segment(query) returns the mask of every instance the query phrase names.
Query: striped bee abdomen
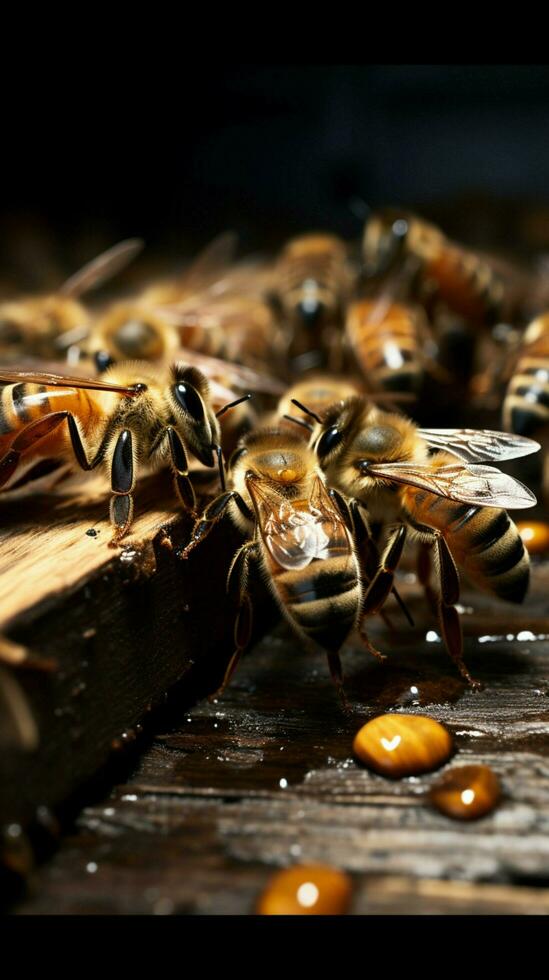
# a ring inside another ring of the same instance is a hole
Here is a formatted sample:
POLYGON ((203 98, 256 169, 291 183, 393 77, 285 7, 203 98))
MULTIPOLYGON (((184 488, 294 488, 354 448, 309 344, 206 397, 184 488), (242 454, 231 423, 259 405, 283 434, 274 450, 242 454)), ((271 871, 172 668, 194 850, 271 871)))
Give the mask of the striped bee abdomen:
POLYGON ((344 244, 332 235, 311 235, 296 239, 286 246, 279 261, 278 270, 278 290, 282 304, 288 313, 297 317, 306 325, 314 327, 321 321, 337 315, 342 298, 342 292, 346 277, 345 265, 346 259, 346 252, 344 244))
POLYGON ((449 243, 445 243, 427 264, 424 276, 435 283, 438 295, 452 310, 478 325, 491 324, 497 321, 504 298, 504 290, 501 278, 487 263, 477 256, 449 243))
POLYGON ((83 389, 48 387, 41 384, 20 382, 15 384, 4 385, 0 391, 0 452, 5 451, 17 433, 30 423, 51 413, 68 410, 84 418, 88 417, 90 410, 89 398, 83 389))
POLYGON ((406 509, 415 523, 431 526, 442 533, 459 568, 480 588, 502 599, 518 603, 522 602, 527 591, 529 582, 529 557, 516 527, 505 510, 491 507, 477 507, 458 502, 423 491, 406 488, 406 509))
POLYGON ((543 315, 532 322, 525 333, 522 351, 507 389, 503 407, 503 423, 505 428, 520 435, 532 436, 549 425, 549 317, 543 315))
POLYGON ((413 309, 404 305, 393 303, 386 305, 380 300, 360 300, 350 305, 345 327, 347 338, 357 361, 366 378, 375 386, 390 391, 405 391, 416 392, 420 389, 424 375, 418 315, 413 309))

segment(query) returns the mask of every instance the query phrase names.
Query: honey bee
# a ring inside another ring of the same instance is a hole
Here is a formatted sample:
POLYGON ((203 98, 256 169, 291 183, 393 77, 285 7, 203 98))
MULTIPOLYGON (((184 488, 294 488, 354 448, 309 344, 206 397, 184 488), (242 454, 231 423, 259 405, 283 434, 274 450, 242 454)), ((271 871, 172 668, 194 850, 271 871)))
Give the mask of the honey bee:
POLYGON ((273 296, 289 326, 292 335, 291 354, 299 356, 324 345, 328 350, 340 334, 333 328, 341 320, 346 300, 352 285, 352 277, 346 244, 336 236, 325 233, 313 233, 294 238, 286 244, 276 263, 273 275, 273 296))
POLYGON ((184 274, 177 279, 151 285, 134 299, 114 303, 97 319, 85 350, 103 364, 111 360, 134 358, 149 360, 172 360, 181 348, 191 349, 207 355, 247 364, 252 367, 263 367, 282 353, 282 335, 271 309, 264 297, 260 271, 250 262, 231 267, 236 240, 234 235, 227 233, 216 238, 198 256, 184 274))
POLYGON ((362 626, 363 576, 353 539, 350 513, 341 495, 328 487, 312 452, 297 435, 275 428, 258 430, 245 436, 228 462, 229 488, 210 503, 195 524, 188 544, 181 554, 184 559, 202 542, 225 513, 246 535, 246 540, 235 554, 228 573, 227 591, 237 591, 238 607, 235 629, 235 651, 227 669, 221 690, 225 687, 251 637, 252 610, 248 587, 250 564, 255 563, 262 572, 281 611, 301 639, 326 651, 333 680, 341 688, 342 676, 339 650, 353 628, 358 627, 362 641, 373 654, 380 656, 367 638, 362 626))
POLYGON ((280 399, 275 413, 273 413, 272 424, 285 431, 300 432, 295 427, 296 422, 300 425, 304 440, 308 442, 312 426, 307 420, 306 412, 298 407, 296 416, 296 403, 304 403, 318 415, 322 415, 326 410, 336 402, 341 402, 350 397, 360 393, 359 386, 345 379, 325 374, 323 375, 307 376, 305 380, 298 382, 285 391, 280 399))
POLYGON ((451 241, 435 226, 408 212, 389 207, 372 215, 366 224, 363 240, 363 255, 367 276, 382 277, 409 257, 416 262, 416 287, 420 299, 428 305, 441 302, 454 312, 476 326, 492 325, 509 312, 506 308, 507 295, 504 278, 491 262, 477 254, 451 241))
POLYGON ((367 614, 378 611, 389 593, 408 533, 419 542, 418 577, 437 609, 445 643, 460 672, 470 684, 475 685, 463 661, 461 627, 455 605, 460 597, 457 564, 478 587, 508 601, 522 602, 529 583, 529 558, 516 528, 505 509, 532 507, 537 501, 524 485, 492 466, 476 465, 483 460, 497 461, 526 455, 540 449, 535 441, 506 433, 460 429, 421 429, 405 417, 376 408, 364 398, 355 397, 332 407, 322 418, 316 417, 310 445, 317 457, 328 485, 338 489, 366 524, 393 525, 378 567, 365 594, 364 609, 367 614), (438 595, 429 587, 431 549, 435 550, 438 579, 438 595), (429 458, 430 449, 438 450, 429 458))
POLYGON ((543 433, 546 441, 549 431, 549 314, 544 314, 533 321, 526 330, 521 341, 513 373, 508 385, 503 406, 503 424, 506 429, 524 436, 543 433))
POLYGON ((418 394, 422 387, 426 369, 440 373, 427 351, 436 354, 436 346, 432 340, 426 315, 421 307, 405 303, 392 302, 389 297, 356 300, 348 306, 345 327, 346 338, 362 372, 373 388, 389 391, 405 391, 418 394))
POLYGON ((5 360, 20 360, 23 355, 42 357, 55 357, 63 348, 80 341, 89 331, 90 314, 78 299, 105 282, 128 264, 144 246, 140 239, 129 239, 119 243, 95 258, 67 280, 57 292, 49 295, 33 296, 0 303, 0 356, 5 360))
POLYGON ((219 418, 233 403, 213 412, 208 381, 197 368, 179 363, 162 372, 142 362, 125 362, 108 370, 102 380, 33 372, 0 370, 0 384, 4 385, 0 394, 0 487, 4 487, 16 472, 22 459, 38 457, 75 461, 85 472, 101 466, 109 473, 111 489, 110 519, 114 529, 113 545, 118 544, 130 527, 133 515, 133 495, 138 471, 153 471, 166 464, 172 469, 176 493, 185 509, 195 512, 196 499, 189 475, 188 451, 207 467, 213 467, 217 459, 223 486, 224 482, 220 437, 219 418))

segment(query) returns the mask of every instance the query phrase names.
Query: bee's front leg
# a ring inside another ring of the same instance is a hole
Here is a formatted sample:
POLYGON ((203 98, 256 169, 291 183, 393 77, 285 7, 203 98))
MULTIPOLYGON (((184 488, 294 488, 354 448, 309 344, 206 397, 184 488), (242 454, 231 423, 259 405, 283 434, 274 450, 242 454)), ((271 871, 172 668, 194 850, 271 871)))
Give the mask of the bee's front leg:
POLYGON ((224 515, 231 501, 233 499, 245 517, 249 520, 253 520, 253 515, 238 492, 231 490, 222 493, 207 506, 201 516, 196 520, 191 533, 191 538, 186 547, 177 553, 180 558, 187 559, 190 552, 206 538, 214 526, 224 515))

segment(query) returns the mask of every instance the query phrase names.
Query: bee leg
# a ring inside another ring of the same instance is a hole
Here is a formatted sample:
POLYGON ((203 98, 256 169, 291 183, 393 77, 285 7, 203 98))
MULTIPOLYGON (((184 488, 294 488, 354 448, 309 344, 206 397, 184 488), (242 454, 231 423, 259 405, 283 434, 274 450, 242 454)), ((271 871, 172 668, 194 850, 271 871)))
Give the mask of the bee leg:
POLYGON ((135 484, 135 472, 132 432, 124 428, 119 434, 116 441, 111 463, 111 485, 112 495, 110 509, 110 518, 115 530, 114 536, 109 544, 113 547, 117 546, 126 533, 131 524, 133 516, 133 498, 132 494, 135 484))
POLYGON ((416 565, 418 580, 423 587, 428 602, 434 614, 438 616, 438 601, 436 593, 430 584, 432 565, 431 560, 432 544, 421 541, 418 548, 416 565))
POLYGON ((16 470, 22 453, 33 446, 37 442, 55 430, 67 417, 67 411, 49 414, 33 421, 28 424, 20 431, 12 442, 9 449, 0 460, 0 487, 4 486, 16 470))
POLYGON ((390 538, 381 561, 381 566, 376 572, 366 591, 363 608, 363 615, 379 612, 393 587, 394 574, 402 554, 407 532, 405 525, 400 525, 390 538))
POLYGON ((227 593, 231 590, 232 581, 236 579, 238 583, 238 598, 239 604, 234 629, 235 650, 226 669, 222 683, 218 690, 210 696, 210 700, 221 696, 235 671, 241 656, 248 645, 251 637, 253 621, 253 609, 250 597, 247 590, 249 561, 255 555, 256 541, 250 541, 243 544, 236 553, 231 564, 227 578, 227 593))
POLYGON ((208 505, 201 516, 195 522, 188 545, 182 550, 178 552, 178 557, 186 559, 191 551, 206 538, 214 526, 223 516, 231 500, 235 500, 236 504, 247 519, 253 520, 253 516, 240 496, 236 491, 231 490, 221 494, 208 505))
MULTIPOLYGON (((361 567, 363 579, 366 583, 370 583, 379 568, 380 563, 379 552, 375 543, 369 532, 367 523, 358 500, 354 499, 351 502, 351 511, 353 519, 354 533, 354 538, 361 567)), ((391 590, 401 610, 405 616, 410 626, 415 626, 412 616, 396 588, 393 584, 391 590)), ((389 628, 394 629, 388 617, 384 610, 379 610, 381 617, 389 628)))
POLYGON ((185 510, 189 512, 196 518, 196 498, 194 489, 188 475, 188 462, 184 446, 180 437, 174 428, 168 426, 167 433, 170 450, 170 454, 174 476, 174 484, 176 493, 185 510))
POLYGON ((343 709, 348 713, 351 709, 344 690, 344 677, 342 668, 341 659, 338 653, 328 652, 327 657, 332 680, 336 686, 338 694, 341 700, 343 709))
POLYGON ((463 677, 474 690, 482 687, 481 683, 473 679, 463 660, 463 637, 461 625, 455 605, 459 598, 459 578, 456 566, 447 544, 443 537, 439 534, 435 534, 439 569, 440 598, 438 604, 438 612, 444 640, 449 653, 463 677))

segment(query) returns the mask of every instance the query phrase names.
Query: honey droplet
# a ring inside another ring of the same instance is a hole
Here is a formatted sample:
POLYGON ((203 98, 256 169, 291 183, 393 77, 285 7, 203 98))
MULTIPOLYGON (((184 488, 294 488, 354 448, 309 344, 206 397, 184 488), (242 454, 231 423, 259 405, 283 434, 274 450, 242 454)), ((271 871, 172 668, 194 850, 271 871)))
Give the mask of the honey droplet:
POLYGON ((386 714, 374 718, 360 729, 354 739, 353 748, 355 755, 370 768, 383 775, 394 778, 415 775, 436 769, 448 759, 452 750, 452 738, 446 728, 435 720, 425 716, 386 714))
POLYGON ((469 765, 451 768, 433 785, 429 793, 430 802, 442 813, 455 819, 466 820, 477 819, 491 812, 499 801, 501 794, 500 784, 497 776, 489 767, 482 765, 469 765))
POLYGON ((351 896, 351 881, 345 873, 331 867, 320 865, 298 865, 283 870, 274 875, 262 895, 258 903, 257 912, 262 915, 342 915, 347 911, 351 896))
POLYGON ((549 551, 549 525, 545 523, 536 521, 525 521, 516 523, 518 531, 523 542, 530 554, 542 554, 549 551))

